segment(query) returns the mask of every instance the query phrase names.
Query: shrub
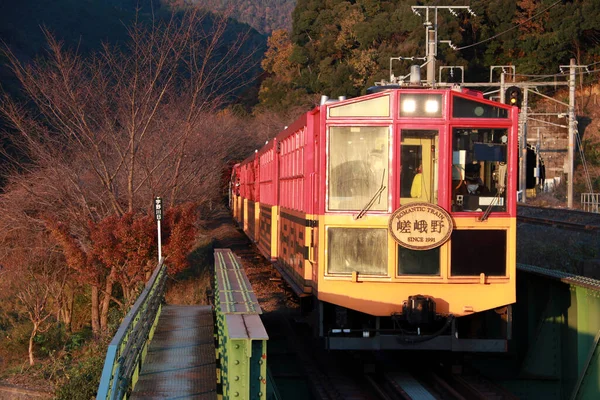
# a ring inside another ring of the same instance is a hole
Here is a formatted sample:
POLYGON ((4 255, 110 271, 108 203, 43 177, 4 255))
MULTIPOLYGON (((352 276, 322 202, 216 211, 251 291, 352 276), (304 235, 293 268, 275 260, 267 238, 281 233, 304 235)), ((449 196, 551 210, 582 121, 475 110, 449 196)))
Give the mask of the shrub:
MULTIPOLYGON (((57 387, 55 394, 57 400, 88 400, 95 397, 99 383, 104 362, 105 355, 102 351, 102 346, 92 344, 88 347, 83 355, 78 358, 79 362, 72 364, 66 371, 66 375, 57 387)), ((107 348, 104 347, 104 353, 107 348)))

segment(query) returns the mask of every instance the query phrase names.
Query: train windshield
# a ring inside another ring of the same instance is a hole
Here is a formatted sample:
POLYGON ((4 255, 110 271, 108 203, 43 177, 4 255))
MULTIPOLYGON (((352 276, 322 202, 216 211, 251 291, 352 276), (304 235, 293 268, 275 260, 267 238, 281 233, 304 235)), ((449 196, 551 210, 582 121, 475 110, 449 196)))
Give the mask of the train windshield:
POLYGON ((452 166, 452 211, 485 211, 491 207, 491 211, 506 211, 507 144, 508 138, 508 129, 454 128, 452 137, 453 143, 452 166))
POLYGON ((388 173, 387 169, 389 156, 389 127, 343 126, 345 127, 330 127, 329 134, 329 169, 328 206, 329 210, 361 210, 370 203, 370 210, 384 211, 388 210, 388 173))

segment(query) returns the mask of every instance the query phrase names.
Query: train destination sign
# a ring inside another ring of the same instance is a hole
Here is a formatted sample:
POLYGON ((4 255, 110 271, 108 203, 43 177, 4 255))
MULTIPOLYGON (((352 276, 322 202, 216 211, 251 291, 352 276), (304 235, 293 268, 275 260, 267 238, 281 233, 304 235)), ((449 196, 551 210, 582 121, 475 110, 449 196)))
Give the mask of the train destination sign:
POLYGON ((423 202, 419 202, 402 206, 391 215, 389 222, 389 230, 392 236, 397 243, 404 247, 415 250, 428 250, 439 246, 446 242, 449 238, 453 229, 453 222, 451 217, 446 210, 437 205, 423 202))

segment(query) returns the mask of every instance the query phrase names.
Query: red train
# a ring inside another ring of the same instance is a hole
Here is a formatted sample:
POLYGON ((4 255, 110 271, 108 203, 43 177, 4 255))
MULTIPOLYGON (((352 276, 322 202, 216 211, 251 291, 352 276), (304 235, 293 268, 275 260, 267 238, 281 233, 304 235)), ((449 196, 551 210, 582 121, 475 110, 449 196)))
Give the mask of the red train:
POLYGON ((516 195, 518 108, 483 99, 480 93, 462 89, 390 88, 383 86, 359 98, 326 101, 294 122, 249 158, 233 167, 231 205, 234 217, 266 257, 270 259, 297 295, 303 298, 303 307, 329 349, 428 349, 462 351, 505 351, 511 330, 511 304, 515 302, 516 195))

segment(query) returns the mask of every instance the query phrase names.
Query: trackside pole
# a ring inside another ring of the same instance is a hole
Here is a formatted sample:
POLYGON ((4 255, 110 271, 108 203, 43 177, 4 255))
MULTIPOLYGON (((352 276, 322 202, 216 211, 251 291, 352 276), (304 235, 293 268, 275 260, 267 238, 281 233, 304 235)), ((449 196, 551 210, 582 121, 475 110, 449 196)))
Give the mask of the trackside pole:
POLYGON ((155 216, 157 223, 157 227, 158 249, 158 263, 160 263, 162 257, 161 246, 161 230, 162 208, 162 201, 161 197, 156 197, 154 202, 154 206, 155 216))

